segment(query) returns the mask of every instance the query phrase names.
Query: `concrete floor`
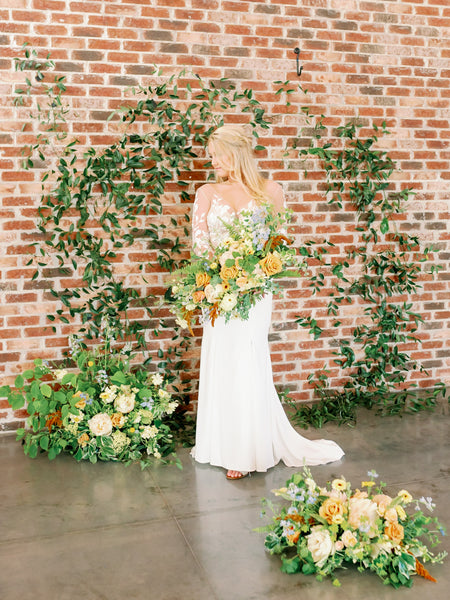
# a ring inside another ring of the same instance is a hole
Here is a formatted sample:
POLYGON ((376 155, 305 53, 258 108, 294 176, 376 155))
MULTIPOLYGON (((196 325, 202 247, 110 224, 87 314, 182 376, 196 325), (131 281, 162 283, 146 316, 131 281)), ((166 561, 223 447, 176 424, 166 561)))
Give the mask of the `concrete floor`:
MULTIPOLYGON (((264 523, 260 516, 260 497, 272 497, 270 490, 281 486, 296 469, 279 465, 266 474, 257 474, 238 482, 227 482, 221 469, 194 464, 185 448, 178 451, 184 467, 182 471, 173 466, 156 465, 142 472, 136 465, 128 467, 113 463, 81 464, 64 455, 51 462, 43 455, 34 460, 23 455, 21 446, 8 434, 0 437, 1 522, 0 527, 0 600, 247 600, 256 599, 285 600, 374 599, 443 600, 449 598, 449 559, 443 564, 429 567, 438 582, 434 584, 415 576, 413 588, 397 590, 384 586, 375 575, 351 570, 338 572, 343 587, 335 589, 329 581, 319 583, 311 576, 281 574, 279 559, 265 553, 262 534, 251 531, 264 523)), ((393 493, 404 487, 415 496, 432 496, 437 505, 434 514, 450 529, 448 416, 440 409, 436 412, 404 417, 381 418, 365 411, 361 411, 356 428, 330 425, 319 431, 313 430, 305 432, 310 438, 327 437, 335 440, 346 450, 346 456, 338 463, 312 468, 313 475, 320 484, 341 475, 358 485, 369 469, 375 469, 393 493)), ((450 551, 449 537, 438 549, 450 551)))

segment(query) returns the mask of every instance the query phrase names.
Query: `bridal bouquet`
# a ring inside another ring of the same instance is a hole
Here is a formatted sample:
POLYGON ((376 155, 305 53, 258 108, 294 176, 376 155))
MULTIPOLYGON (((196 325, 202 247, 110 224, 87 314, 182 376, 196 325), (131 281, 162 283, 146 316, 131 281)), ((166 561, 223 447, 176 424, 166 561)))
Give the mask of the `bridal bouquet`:
POLYGON ((177 324, 183 328, 190 328, 198 317, 209 318, 213 326, 217 316, 224 316, 227 322, 230 318, 248 319, 250 308, 267 293, 280 291, 276 281, 281 277, 299 275, 295 248, 291 247, 292 240, 281 232, 283 227, 290 219, 289 213, 277 214, 266 204, 257 208, 241 211, 231 223, 223 223, 227 230, 227 237, 214 251, 211 258, 193 257, 188 265, 172 274, 170 287, 165 297, 171 305, 170 311, 175 314, 177 324))
MULTIPOLYGON (((282 570, 287 573, 317 574, 318 579, 333 574, 336 569, 344 567, 346 563, 355 563, 360 571, 367 569, 375 572, 384 582, 396 587, 412 585, 411 575, 418 574, 430 580, 435 581, 425 568, 423 562, 442 562, 446 552, 434 556, 419 537, 426 536, 434 544, 438 543, 438 533, 446 534, 437 519, 422 513, 422 505, 431 511, 434 506, 431 498, 421 498, 415 501, 407 490, 401 490, 394 496, 387 495, 384 491, 385 484, 381 483, 377 486, 374 480, 378 475, 373 471, 368 473, 370 480, 361 482, 361 489, 352 490, 351 484, 343 478, 333 480, 328 487, 319 487, 312 478, 310 471, 306 467, 301 474, 295 474, 287 481, 286 487, 273 491, 276 495, 288 500, 290 505, 275 512, 273 523, 258 530, 268 533, 264 543, 270 554, 282 554, 282 570)), ((335 579, 334 584, 341 585, 335 579)))
POLYGON ((0 389, 1 394, 6 395, 13 410, 21 409, 25 404, 28 415, 27 428, 18 429, 17 439, 24 441, 24 452, 33 458, 40 452, 46 452, 51 460, 63 451, 73 455, 76 460, 88 460, 94 464, 97 460, 129 462, 140 460, 142 467, 146 465, 150 456, 161 458, 174 450, 174 441, 169 427, 165 422, 164 417, 174 412, 178 403, 172 399, 162 375, 141 369, 132 369, 130 365, 131 356, 129 349, 111 350, 108 345, 89 350, 82 349, 76 337, 72 342, 71 358, 77 368, 56 368, 41 359, 34 360, 34 367, 17 376, 14 391, 8 385, 0 389))

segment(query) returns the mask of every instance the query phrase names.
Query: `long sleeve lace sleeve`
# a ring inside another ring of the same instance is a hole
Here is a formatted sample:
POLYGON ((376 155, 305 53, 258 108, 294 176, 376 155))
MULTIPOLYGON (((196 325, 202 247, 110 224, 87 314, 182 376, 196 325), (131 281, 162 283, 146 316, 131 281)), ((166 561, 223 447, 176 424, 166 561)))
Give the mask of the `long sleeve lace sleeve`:
POLYGON ((208 253, 211 249, 210 239, 207 221, 207 217, 210 206, 210 200, 203 188, 199 188, 196 193, 193 209, 192 228, 192 248, 195 255, 202 256, 208 253))

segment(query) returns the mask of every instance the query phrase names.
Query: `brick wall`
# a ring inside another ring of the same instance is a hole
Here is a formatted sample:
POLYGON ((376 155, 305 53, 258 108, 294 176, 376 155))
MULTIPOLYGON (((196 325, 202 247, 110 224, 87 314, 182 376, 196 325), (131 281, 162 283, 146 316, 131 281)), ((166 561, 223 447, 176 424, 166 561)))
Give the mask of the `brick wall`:
MULTIPOLYGON (((414 307, 427 319, 421 328, 422 347, 413 353, 429 370, 429 376, 420 376, 420 386, 429 388, 437 379, 448 380, 450 361, 449 257, 450 99, 450 7, 447 0, 386 0, 382 2, 357 0, 233 0, 124 0, 120 1, 0 0, 0 171, 0 375, 2 383, 11 383, 18 372, 35 357, 59 359, 70 329, 62 325, 54 335, 49 328, 45 315, 56 310, 47 287, 61 285, 52 271, 41 280, 31 281, 28 244, 36 239, 35 214, 40 188, 40 170, 25 172, 20 169, 20 148, 31 139, 21 130, 28 112, 12 107, 12 91, 24 74, 14 72, 13 59, 26 41, 44 57, 49 50, 56 63, 56 72, 67 76, 69 103, 74 110, 67 127, 88 146, 96 146, 114 138, 114 123, 105 122, 111 110, 120 105, 129 94, 126 87, 149 83, 153 63, 164 67, 166 74, 177 73, 185 64, 206 79, 230 78, 239 88, 252 88, 269 113, 277 114, 272 131, 262 138, 268 149, 259 164, 270 176, 283 183, 291 207, 298 217, 294 228, 299 240, 328 235, 340 251, 353 240, 346 214, 329 212, 323 193, 323 176, 313 164, 308 180, 299 165, 283 170, 278 161, 284 142, 295 133, 300 106, 309 105, 313 114, 324 114, 329 131, 357 115, 366 123, 386 121, 393 134, 382 142, 401 168, 392 178, 398 189, 412 184, 416 192, 405 218, 399 222, 400 229, 418 235, 425 243, 434 242, 440 249, 436 259, 444 268, 435 279, 425 278, 414 307), (289 109, 274 96, 273 80, 296 80, 294 47, 301 47, 302 84, 309 94, 292 96, 289 109)), ((312 298, 302 282, 276 304, 271 340, 276 382, 291 387, 296 400, 308 400, 313 396, 305 378, 332 356, 332 334, 315 341, 293 323, 296 313, 311 310, 326 328, 326 298, 312 298)), ((14 429, 20 421, 0 398, 0 430, 14 429)), ((361 314, 362 306, 353 306, 346 312, 340 335, 344 335, 361 314)), ((125 257, 127 277, 133 278, 132 258, 125 257)), ((194 368, 198 365, 198 342, 190 357, 194 368)), ((180 214, 179 206, 170 201, 165 211, 180 214)), ((339 369, 332 369, 333 384, 340 381, 339 369)), ((196 173, 197 184, 206 175, 196 173)), ((155 276, 155 285, 161 285, 161 276, 155 276)))

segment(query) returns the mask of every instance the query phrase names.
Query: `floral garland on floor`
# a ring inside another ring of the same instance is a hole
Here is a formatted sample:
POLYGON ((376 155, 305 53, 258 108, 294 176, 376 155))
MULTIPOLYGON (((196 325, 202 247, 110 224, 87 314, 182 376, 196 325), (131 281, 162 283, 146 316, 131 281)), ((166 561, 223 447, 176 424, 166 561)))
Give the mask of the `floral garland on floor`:
POLYGON ((111 350, 109 340, 102 346, 89 350, 83 349, 78 339, 74 336, 71 340, 71 364, 76 363, 77 369, 57 368, 40 359, 34 360, 34 369, 27 370, 15 380, 15 391, 6 385, 0 390, 14 410, 26 407, 28 415, 27 428, 17 430, 17 439, 23 440, 25 453, 34 458, 39 451, 48 452, 48 459, 53 459, 63 451, 73 455, 76 460, 133 462, 140 459, 142 467, 148 464, 149 457, 161 458, 173 452, 175 444, 169 427, 164 418, 175 411, 178 402, 172 399, 162 374, 131 368, 132 354, 128 346, 121 350, 111 350))
POLYGON ((299 265, 295 248, 290 247, 292 242, 283 232, 284 227, 291 217, 288 211, 276 214, 270 205, 262 205, 256 208, 240 211, 231 223, 222 222, 229 234, 221 245, 214 249, 209 257, 201 257, 193 256, 188 265, 172 274, 170 278, 170 286, 165 296, 170 305, 170 310, 176 317, 176 322, 180 327, 191 329, 197 319, 209 318, 213 326, 217 317, 224 316, 226 321, 232 318, 247 320, 252 306, 266 294, 281 291, 277 281, 280 277, 299 276, 299 270, 304 265, 299 265))
MULTIPOLYGON (((365 490, 352 490, 351 484, 343 478, 333 480, 328 487, 321 487, 313 480, 310 470, 304 467, 303 473, 294 474, 283 488, 273 491, 275 495, 290 501, 290 506, 277 509, 265 500, 275 514, 272 523, 258 530, 266 533, 265 545, 270 554, 281 554, 282 571, 289 573, 315 574, 319 580, 326 576, 332 576, 337 569, 345 567, 345 563, 356 563, 359 571, 370 570, 376 573, 384 582, 396 587, 412 585, 412 575, 417 574, 435 582, 423 565, 424 562, 441 563, 447 552, 434 556, 420 538, 427 537, 433 545, 439 542, 438 533, 445 535, 445 531, 437 519, 422 513, 421 504, 431 511, 434 507, 431 497, 415 500, 407 490, 400 490, 394 498, 384 493, 385 484, 381 482, 377 487, 374 480, 378 476, 373 470, 368 473, 370 480, 362 482, 361 487, 365 490), (406 510, 413 505, 416 509, 410 513, 406 510)), ((338 579, 333 580, 334 585, 340 585, 338 579)))

